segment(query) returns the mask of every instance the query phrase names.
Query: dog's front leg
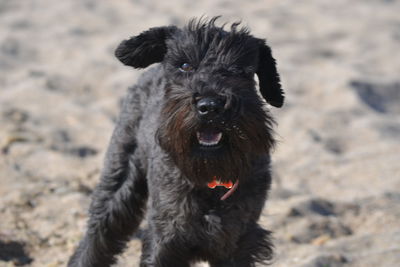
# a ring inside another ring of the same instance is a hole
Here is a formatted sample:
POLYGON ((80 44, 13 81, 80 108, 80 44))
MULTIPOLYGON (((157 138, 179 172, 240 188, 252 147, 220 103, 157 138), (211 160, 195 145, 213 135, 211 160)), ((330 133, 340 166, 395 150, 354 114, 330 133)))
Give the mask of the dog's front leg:
POLYGON ((104 168, 100 184, 96 188, 94 192, 92 202, 89 211, 90 215, 85 236, 70 260, 68 266, 74 267, 109 266, 116 262, 115 256, 122 251, 132 235, 137 229, 143 217, 147 199, 147 184, 144 173, 140 170, 136 148, 136 144, 133 137, 129 132, 129 127, 124 127, 120 123, 115 130, 108 150, 104 168))
POLYGON ((232 254, 229 259, 219 260, 221 261, 210 262, 210 267, 255 267, 257 263, 263 264, 270 263, 273 255, 271 239, 271 233, 268 231, 261 228, 258 224, 254 222, 249 224, 247 230, 240 238, 237 244, 237 248, 232 254))
POLYGON ((176 266, 183 267, 188 267, 190 266, 189 262, 187 258, 190 254, 185 253, 185 248, 183 247, 174 247, 174 245, 164 244, 163 244, 156 248, 153 252, 154 260, 153 264, 147 265, 143 265, 146 267, 178 267, 176 266))
POLYGON ((164 241, 156 241, 155 238, 154 233, 148 233, 144 236, 143 243, 142 254, 141 258, 140 267, 190 267, 190 259, 192 255, 188 247, 181 243, 174 240, 164 241))

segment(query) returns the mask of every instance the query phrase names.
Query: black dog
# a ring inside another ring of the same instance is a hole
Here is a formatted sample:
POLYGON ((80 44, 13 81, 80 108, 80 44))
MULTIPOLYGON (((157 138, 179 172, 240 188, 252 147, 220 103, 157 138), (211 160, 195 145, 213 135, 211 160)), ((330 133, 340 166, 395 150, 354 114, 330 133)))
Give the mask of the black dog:
POLYGON ((108 150, 100 183, 94 191, 87 233, 69 262, 69 266, 108 266, 116 262, 116 255, 121 253, 141 222, 147 209, 148 229, 144 232, 141 266, 184 267, 201 260, 209 262, 211 266, 230 266, 245 267, 270 260, 272 256, 272 245, 270 241, 270 232, 261 228, 257 223, 270 187, 270 151, 274 144, 272 129, 273 121, 261 96, 271 105, 281 108, 284 98, 274 60, 264 40, 253 37, 246 28, 239 28, 238 23, 232 24, 229 31, 215 25, 216 18, 209 20, 192 20, 183 30, 173 26, 152 28, 120 44, 115 54, 122 63, 137 68, 144 68, 154 63, 162 63, 143 74, 138 83, 129 90, 108 150), (258 75, 260 96, 257 89, 254 74, 258 75))

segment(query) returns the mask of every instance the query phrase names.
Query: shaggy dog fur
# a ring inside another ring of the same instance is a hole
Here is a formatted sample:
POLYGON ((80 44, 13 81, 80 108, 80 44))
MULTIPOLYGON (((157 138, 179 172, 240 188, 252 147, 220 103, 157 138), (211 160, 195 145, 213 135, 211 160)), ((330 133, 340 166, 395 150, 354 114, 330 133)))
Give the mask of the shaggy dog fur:
POLYGON ((174 26, 153 28, 121 43, 115 53, 117 58, 126 65, 136 68, 144 68, 154 63, 161 63, 144 73, 136 85, 129 89, 108 149, 100 183, 94 191, 86 234, 69 262, 69 266, 108 266, 116 262, 116 255, 122 252, 142 220, 146 210, 148 226, 143 235, 143 246, 140 266, 184 267, 201 260, 209 262, 211 266, 255 266, 255 262, 266 262, 272 258, 272 246, 269 232, 261 228, 257 223, 271 183, 270 168, 270 151, 274 144, 272 129, 273 121, 264 102, 281 108, 284 98, 274 60, 265 40, 253 37, 246 28, 240 27, 235 22, 228 30, 215 25, 215 18, 210 20, 192 20, 183 30, 174 26), (211 189, 208 183, 217 181, 234 184, 232 188, 221 186, 211 189), (259 92, 256 86, 255 73, 258 77, 259 92))

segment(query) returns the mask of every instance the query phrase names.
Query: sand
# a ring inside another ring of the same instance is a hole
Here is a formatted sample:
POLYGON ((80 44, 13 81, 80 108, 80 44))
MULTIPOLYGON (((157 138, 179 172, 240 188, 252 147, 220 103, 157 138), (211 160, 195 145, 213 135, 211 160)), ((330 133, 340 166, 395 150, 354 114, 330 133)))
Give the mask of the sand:
MULTIPOLYGON (((141 72, 121 65, 113 56, 113 51, 121 40, 154 26, 171 24, 182 25, 193 16, 223 14, 221 22, 241 20, 250 27, 255 36, 267 38, 277 60, 287 98, 283 109, 272 109, 278 122, 276 132, 279 143, 273 154, 274 181, 270 196, 260 222, 265 227, 273 231, 276 254, 272 266, 363 266, 398 266, 400 262, 400 45, 400 1, 391 0, 315 0, 195 1, 173 0, 167 1, 141 0, 101 1, 1 0, 0 5, 0 266, 65 266, 67 260, 83 233, 92 189, 97 182, 105 151, 118 111, 120 98, 141 72)), ((121 256, 118 266, 137 266, 140 249, 140 239, 133 238, 127 251, 121 256)))

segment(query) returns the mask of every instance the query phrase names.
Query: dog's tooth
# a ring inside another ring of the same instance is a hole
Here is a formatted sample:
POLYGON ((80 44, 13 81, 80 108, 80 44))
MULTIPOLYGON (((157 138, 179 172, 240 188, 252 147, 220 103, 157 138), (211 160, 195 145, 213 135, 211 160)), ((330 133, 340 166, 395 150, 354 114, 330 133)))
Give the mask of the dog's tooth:
POLYGON ((217 138, 217 139, 216 143, 220 143, 218 142, 220 141, 222 137, 222 133, 218 133, 217 138))

